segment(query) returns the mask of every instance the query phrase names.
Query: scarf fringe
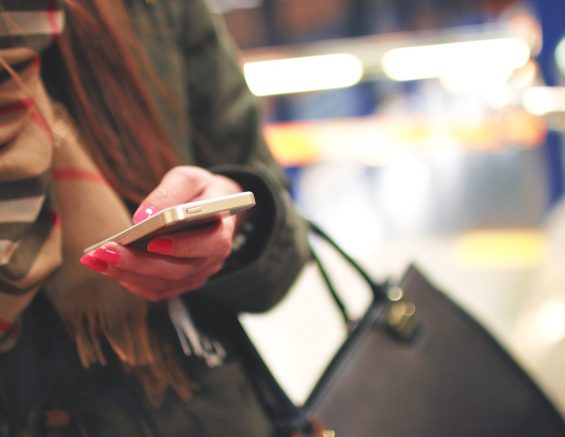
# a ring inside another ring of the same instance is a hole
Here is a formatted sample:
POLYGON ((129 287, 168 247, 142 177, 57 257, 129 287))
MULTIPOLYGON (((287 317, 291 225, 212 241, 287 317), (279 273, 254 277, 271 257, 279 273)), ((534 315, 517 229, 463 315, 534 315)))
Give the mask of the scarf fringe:
POLYGON ((144 389, 146 396, 152 405, 157 406, 161 403, 166 390, 169 386, 176 393, 179 398, 185 401, 189 399, 196 385, 187 377, 186 372, 175 355, 170 344, 162 342, 155 333, 151 332, 150 338, 152 344, 159 344, 159 347, 153 347, 155 362, 150 365, 129 366, 128 364, 124 364, 124 368, 126 373, 130 374, 140 382, 144 389))
POLYGON ((130 306, 126 314, 122 314, 117 318, 115 312, 109 312, 102 308, 80 312, 75 309, 70 316, 63 315, 77 346, 78 354, 82 365, 86 368, 96 365, 107 365, 107 360, 104 354, 104 344, 109 344, 120 360, 125 373, 132 376, 141 384, 148 399, 152 405, 157 406, 161 403, 165 392, 169 386, 182 400, 187 400, 190 396, 194 387, 174 352, 172 346, 159 337, 157 329, 150 326, 147 319, 148 304, 142 300, 140 305, 130 306))

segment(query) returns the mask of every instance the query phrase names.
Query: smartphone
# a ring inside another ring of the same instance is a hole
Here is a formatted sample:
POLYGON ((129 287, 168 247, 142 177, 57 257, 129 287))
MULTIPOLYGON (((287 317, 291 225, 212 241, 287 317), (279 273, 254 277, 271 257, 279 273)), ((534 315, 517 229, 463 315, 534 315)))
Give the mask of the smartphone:
POLYGON ((252 192, 243 192, 229 195, 211 198, 181 204, 164 209, 146 219, 84 249, 85 254, 110 242, 114 242, 123 245, 141 246, 150 239, 163 234, 197 227, 216 222, 228 216, 239 213, 254 206, 256 201, 252 192))

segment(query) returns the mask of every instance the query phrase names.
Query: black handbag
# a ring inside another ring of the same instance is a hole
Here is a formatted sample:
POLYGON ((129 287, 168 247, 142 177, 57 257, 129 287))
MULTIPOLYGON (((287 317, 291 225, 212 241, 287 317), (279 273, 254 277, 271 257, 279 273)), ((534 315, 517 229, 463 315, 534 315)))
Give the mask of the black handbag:
POLYGON ((283 390, 243 329, 241 338, 247 364, 261 399, 276 428, 277 435, 286 436, 314 435, 328 437, 429 437, 542 437, 565 436, 565 423, 560 414, 529 376, 480 324, 427 280, 417 267, 412 264, 397 284, 381 284, 376 282, 322 230, 312 224, 313 233, 329 243, 356 271, 369 285, 373 294, 372 302, 363 316, 356 321, 350 320, 346 308, 322 262, 313 254, 324 281, 348 327, 347 339, 335 355, 303 405, 296 406, 283 390))

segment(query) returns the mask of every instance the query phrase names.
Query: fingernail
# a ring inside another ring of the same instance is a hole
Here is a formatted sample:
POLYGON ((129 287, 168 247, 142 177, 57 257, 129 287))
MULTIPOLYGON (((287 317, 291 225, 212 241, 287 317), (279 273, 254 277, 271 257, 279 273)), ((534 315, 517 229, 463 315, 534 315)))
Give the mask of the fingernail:
POLYGON ((103 247, 102 248, 96 249, 92 255, 96 259, 105 262, 109 264, 116 265, 120 263, 121 254, 117 250, 109 248, 103 247))
POLYGON ((108 264, 105 262, 97 259, 90 255, 84 255, 80 260, 81 263, 86 266, 97 272, 102 273, 106 273, 108 270, 108 264))
POLYGON ((137 210, 133 216, 133 219, 134 223, 138 223, 146 219, 154 214, 158 211, 156 207, 149 205, 146 205, 142 206, 137 210))
POLYGON ((173 249, 173 240, 166 238, 158 238, 150 241, 147 245, 147 251, 156 253, 161 254, 168 254, 172 253, 173 249))

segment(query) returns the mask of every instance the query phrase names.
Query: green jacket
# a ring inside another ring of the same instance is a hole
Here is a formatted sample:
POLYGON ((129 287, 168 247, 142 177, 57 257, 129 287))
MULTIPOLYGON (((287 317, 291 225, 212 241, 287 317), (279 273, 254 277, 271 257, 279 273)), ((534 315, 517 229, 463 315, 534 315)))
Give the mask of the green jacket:
MULTIPOLYGON (((150 84, 169 134, 178 148, 182 163, 199 165, 234 178, 245 188, 255 192, 257 205, 249 219, 253 226, 242 249, 230 257, 225 269, 200 290, 183 297, 193 313, 198 327, 210 337, 221 341, 229 353, 224 366, 211 369, 194 359, 186 358, 186 366, 196 385, 193 396, 185 403, 169 392, 159 408, 150 405, 134 381, 122 374, 116 359, 103 367, 84 369, 79 363, 74 344, 66 334, 64 326, 45 298, 39 294, 24 313, 20 339, 12 349, 0 355, 0 436, 64 435, 97 436, 262 436, 270 434, 270 427, 258 404, 250 384, 241 367, 228 320, 232 314, 242 311, 264 311, 279 301, 297 276, 309 254, 306 235, 308 228, 293 206, 287 190, 284 174, 272 157, 262 137, 257 104, 245 85, 237 59, 237 54, 222 25, 209 13, 204 0, 127 0, 135 31, 159 77, 179 99, 180 108, 170 106, 157 88, 150 84)), ((175 330, 164 321, 163 335, 176 336, 175 330)), ((49 91, 50 81, 46 76, 45 83, 49 91)))
POLYGON ((262 137, 257 102, 246 86, 236 57, 237 53, 222 24, 209 13, 204 0, 167 0, 147 1, 130 1, 133 21, 141 42, 158 74, 176 96, 186 96, 181 100, 182 112, 170 107, 156 88, 153 95, 161 104, 163 118, 184 162, 199 165, 230 176, 256 193, 259 216, 252 218, 261 229, 260 238, 254 259, 245 266, 209 284, 199 293, 218 300, 236 310, 260 311, 269 307, 281 297, 295 278, 308 254, 306 239, 306 226, 295 210, 287 193, 284 174, 272 157, 262 137), (202 144, 187 134, 190 130, 197 131, 199 137, 205 138, 206 144, 202 144))

